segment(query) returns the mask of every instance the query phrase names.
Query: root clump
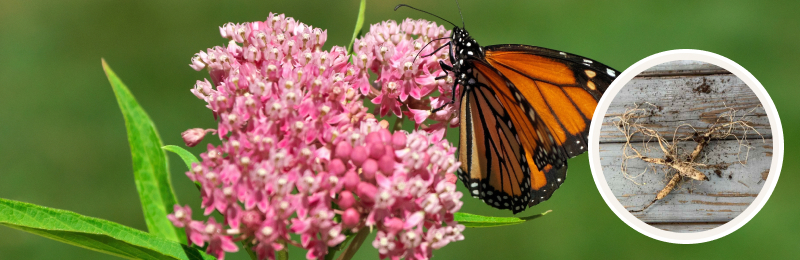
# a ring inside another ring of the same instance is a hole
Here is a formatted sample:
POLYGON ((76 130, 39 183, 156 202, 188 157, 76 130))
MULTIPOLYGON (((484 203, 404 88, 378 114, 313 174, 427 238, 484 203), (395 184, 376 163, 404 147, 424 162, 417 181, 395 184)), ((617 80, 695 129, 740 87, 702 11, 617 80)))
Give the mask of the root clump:
MULTIPOLYGON (((660 133, 644 124, 641 119, 652 116, 660 108, 650 103, 636 104, 621 115, 615 118, 614 125, 625 136, 626 141, 622 148, 623 160, 621 165, 623 176, 635 184, 640 185, 635 179, 643 175, 648 169, 634 176, 629 174, 627 169, 628 159, 642 160, 655 170, 656 165, 664 167, 670 177, 665 187, 658 192, 653 200, 638 210, 630 210, 630 212, 641 212, 665 197, 678 186, 683 179, 688 179, 700 181, 708 181, 708 176, 698 169, 714 167, 696 162, 704 150, 713 140, 735 139, 739 142, 738 162, 745 165, 750 147, 746 142, 748 132, 754 132, 761 136, 751 123, 743 119, 760 105, 737 117, 737 110, 732 108, 720 114, 715 123, 703 131, 699 131, 690 124, 682 124, 676 128, 670 141, 660 133), (652 143, 657 143, 659 149, 664 153, 662 158, 648 157, 642 155, 651 149, 652 143), (634 147, 632 139, 637 135, 643 136, 640 148, 634 147), (689 135, 679 136, 679 130, 684 127, 693 129, 693 134, 689 135), (693 142, 697 145, 690 151, 685 151, 679 147, 686 146, 685 142, 693 142), (735 134, 735 130, 741 130, 741 134, 735 134)), ((714 173, 721 177, 721 172, 718 168, 714 173)))

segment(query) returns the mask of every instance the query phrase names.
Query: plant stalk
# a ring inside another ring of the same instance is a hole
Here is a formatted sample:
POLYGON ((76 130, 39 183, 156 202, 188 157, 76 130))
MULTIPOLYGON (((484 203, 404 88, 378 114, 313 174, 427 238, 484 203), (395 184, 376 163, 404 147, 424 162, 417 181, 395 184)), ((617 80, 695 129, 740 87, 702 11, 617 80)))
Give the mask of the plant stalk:
POLYGON ((277 252, 276 253, 276 259, 279 260, 288 260, 289 258, 288 247, 286 241, 281 241, 280 243, 283 245, 284 249, 277 252))
POLYGON ((354 238, 341 254, 337 260, 350 260, 355 254, 361 246, 367 237, 369 233, 369 228, 363 226, 360 231, 356 234, 354 238))

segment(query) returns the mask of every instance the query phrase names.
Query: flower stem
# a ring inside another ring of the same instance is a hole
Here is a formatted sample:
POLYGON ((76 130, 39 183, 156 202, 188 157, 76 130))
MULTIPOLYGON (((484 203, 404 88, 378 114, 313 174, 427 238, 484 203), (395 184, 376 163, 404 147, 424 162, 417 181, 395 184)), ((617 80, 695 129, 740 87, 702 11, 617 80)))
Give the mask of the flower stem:
POLYGON ((325 260, 332 260, 336 259, 335 257, 336 253, 346 247, 353 239, 355 235, 356 234, 350 234, 346 236, 345 240, 341 243, 333 247, 329 247, 329 250, 326 256, 325 255, 325 260))
POLYGON ((404 122, 404 118, 398 117, 395 121, 393 127, 392 132, 398 131, 402 129, 402 126, 404 122))
POLYGON ((366 0, 361 0, 360 2, 359 13, 357 19, 356 24, 353 35, 351 39, 351 41, 347 48, 347 52, 348 54, 352 54, 353 46, 354 44, 354 40, 357 38, 361 31, 364 23, 365 10, 366 6, 366 0))
POLYGON ((255 253, 246 242, 248 240, 242 240, 241 242, 242 246, 248 254, 252 260, 257 260, 259 259, 255 253))
POLYGON ((288 260, 289 258, 288 248, 287 245, 286 241, 282 241, 279 243, 283 244, 284 249, 277 252, 276 253, 276 259, 279 260, 288 260))
POLYGON ((356 234, 354 238, 341 254, 338 260, 350 260, 366 239, 368 234, 370 233, 369 228, 365 227, 361 227, 363 228, 356 234))

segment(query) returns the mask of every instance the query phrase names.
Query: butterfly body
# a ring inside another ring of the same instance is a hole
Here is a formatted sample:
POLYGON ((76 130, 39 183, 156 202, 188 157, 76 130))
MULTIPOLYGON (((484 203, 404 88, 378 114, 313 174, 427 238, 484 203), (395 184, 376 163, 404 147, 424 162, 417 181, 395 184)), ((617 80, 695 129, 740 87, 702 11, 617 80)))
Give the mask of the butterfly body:
POLYGON ((515 214, 548 199, 566 178, 567 160, 586 151, 588 127, 598 100, 619 72, 598 62, 576 55, 544 48, 524 45, 497 45, 482 47, 463 29, 455 26, 450 43, 445 44, 449 49, 449 58, 452 66, 439 62, 445 71, 452 72, 454 77, 453 98, 460 106, 459 177, 469 190, 471 195, 496 208, 512 210, 515 214), (460 95, 456 98, 456 86, 461 86, 460 95))

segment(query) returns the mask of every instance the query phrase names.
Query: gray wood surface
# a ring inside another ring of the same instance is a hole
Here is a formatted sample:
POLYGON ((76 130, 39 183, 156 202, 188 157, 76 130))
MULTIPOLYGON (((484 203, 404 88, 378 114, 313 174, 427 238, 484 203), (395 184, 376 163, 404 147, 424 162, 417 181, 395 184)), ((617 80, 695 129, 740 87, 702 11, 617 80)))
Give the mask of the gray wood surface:
POLYGON ((651 226, 664 230, 679 233, 688 233, 699 232, 709 230, 725 224, 726 223, 718 223, 710 222, 708 223, 652 223, 651 226))
POLYGON ((637 75, 641 77, 654 76, 660 76, 664 75, 668 76, 685 75, 696 75, 719 74, 729 74, 728 71, 712 64, 690 60, 679 60, 660 64, 652 67, 637 75))
MULTIPOLYGON (((747 136, 746 142, 734 139, 711 141, 695 162, 709 165, 698 169, 708 176, 709 181, 684 180, 666 197, 642 212, 631 212, 639 219, 661 229, 677 232, 695 232, 711 229, 727 222, 736 217, 750 205, 760 191, 767 176, 772 158, 772 147, 771 132, 766 114, 752 90, 735 76, 713 65, 692 61, 680 61, 658 65, 640 74, 625 86, 614 99, 604 119, 599 148, 604 177, 615 196, 628 210, 638 210, 653 200, 658 192, 663 189, 674 171, 666 172, 667 167, 650 165, 638 159, 628 159, 627 164, 628 178, 622 173, 624 135, 611 123, 636 103, 648 102, 656 106, 648 116, 638 121, 657 131, 669 140, 674 136, 676 126, 689 123, 701 132, 713 125, 721 114, 732 108, 738 110, 736 120, 746 111, 751 112, 743 120, 750 122, 759 133, 735 131, 737 136, 747 136)), ((638 134, 633 140, 633 145, 647 157, 665 158, 657 143, 649 143, 650 150, 645 152, 642 142, 645 138, 638 134)), ((682 126, 677 136, 691 135, 695 130, 682 126)), ((690 152, 697 143, 689 140, 680 148, 690 152)))
MULTIPOLYGON (((648 102, 656 106, 651 116, 640 119, 640 122, 657 131, 665 137, 672 137, 677 126, 686 123, 690 124, 699 130, 705 129, 717 122, 720 115, 732 108, 736 110, 737 119, 745 113, 750 112, 744 119, 752 124, 757 131, 766 138, 771 138, 771 133, 767 116, 758 99, 749 87, 731 73, 719 75, 647 77, 635 78, 624 87, 614 99, 606 113, 601 130, 601 141, 606 142, 625 142, 624 135, 616 129, 613 124, 618 117, 637 104, 648 102)), ((684 127, 677 133, 681 136, 692 135, 693 129, 684 127)), ((748 139, 760 138, 756 132, 748 132, 748 139)), ((736 136, 741 136, 744 132, 736 130, 736 136)))

